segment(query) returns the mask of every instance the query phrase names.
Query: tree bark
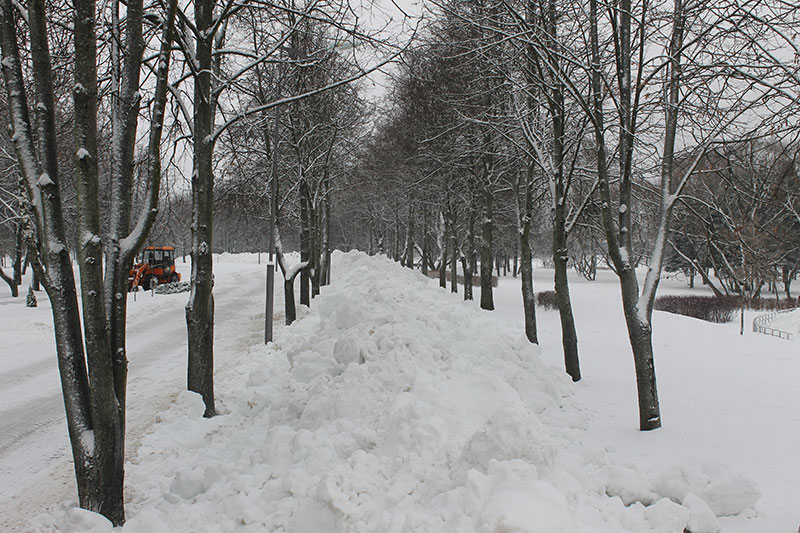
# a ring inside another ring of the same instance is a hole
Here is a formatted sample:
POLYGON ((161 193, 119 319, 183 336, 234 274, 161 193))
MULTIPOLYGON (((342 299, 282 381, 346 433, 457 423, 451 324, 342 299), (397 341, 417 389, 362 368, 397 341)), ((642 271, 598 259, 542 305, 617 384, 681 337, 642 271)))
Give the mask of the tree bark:
POLYGON ((568 258, 566 244, 566 233, 564 229, 564 219, 563 206, 557 207, 553 230, 554 285, 559 311, 562 335, 562 344, 564 353, 565 369, 575 383, 581 379, 581 375, 578 354, 577 337, 569 290, 567 273, 568 265, 568 258))
POLYGON ((522 252, 520 259, 521 286, 522 290, 524 314, 525 332, 527 338, 531 343, 538 344, 538 340, 535 305, 535 296, 533 284, 533 278, 532 255, 529 242, 530 234, 530 221, 526 220, 523 224, 523 231, 520 239, 522 252))
POLYGON ((456 218, 452 207, 451 207, 448 214, 450 217, 450 233, 449 238, 450 258, 450 271, 451 279, 450 281, 451 293, 457 293, 457 271, 458 251, 456 229, 456 218))
MULTIPOLYGON (((311 251, 311 214, 310 195, 306 181, 301 178, 300 186, 301 226, 300 258, 302 262, 310 261, 311 251)), ((310 306, 310 277, 307 270, 303 270, 300 274, 300 304, 310 306)))
POLYGON ((427 276, 428 274, 430 258, 429 247, 428 215, 428 209, 427 205, 423 205, 423 229, 422 246, 421 269, 423 275, 427 276))
POLYGON ((195 5, 195 22, 198 32, 195 54, 198 67, 194 80, 194 149, 192 183, 193 220, 192 225, 192 281, 190 297, 186 307, 186 315, 188 338, 188 357, 187 380, 188 390, 201 394, 205 405, 204 417, 214 416, 215 410, 213 375, 213 340, 214 324, 213 273, 213 147, 212 134, 215 121, 215 107, 212 97, 212 52, 214 37, 212 30, 214 0, 199 0, 195 5))
POLYGON ((533 166, 529 165, 525 178, 523 206, 519 208, 519 176, 517 183, 516 205, 518 209, 518 241, 520 252, 520 264, 521 286, 523 301, 524 320, 526 337, 531 343, 538 344, 538 338, 535 305, 535 296, 533 284, 533 276, 532 253, 530 246, 531 220, 530 215, 533 203, 532 190, 533 166))
POLYGON ((0 278, 7 283, 9 287, 11 292, 11 296, 15 298, 19 296, 19 287, 16 283, 13 277, 8 275, 0 268, 0 278))
POLYGON ((290 279, 285 279, 284 284, 285 314, 285 324, 288 326, 292 324, 296 319, 296 311, 294 291, 294 276, 290 279))
POLYGON ((405 266, 410 269, 414 269, 414 228, 413 209, 411 201, 409 201, 407 225, 406 244, 406 249, 405 256, 406 262, 405 266))
POLYGON ((483 192, 484 200, 484 213, 481 237, 481 262, 480 269, 481 273, 480 277, 481 281, 481 298, 480 307, 485 310, 494 310, 492 279, 492 266, 493 260, 492 256, 493 236, 493 194, 487 185, 483 192))

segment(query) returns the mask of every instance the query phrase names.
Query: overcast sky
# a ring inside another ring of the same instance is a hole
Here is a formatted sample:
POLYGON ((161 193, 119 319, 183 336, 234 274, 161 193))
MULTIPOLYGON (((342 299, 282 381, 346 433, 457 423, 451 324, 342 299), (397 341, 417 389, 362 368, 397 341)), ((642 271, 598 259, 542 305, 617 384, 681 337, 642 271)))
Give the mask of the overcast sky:
MULTIPOLYGON (((364 0, 363 8, 364 24, 371 28, 376 29, 385 27, 395 42, 406 42, 421 19, 424 9, 424 0, 364 0)), ((389 82, 385 71, 391 70, 391 66, 381 72, 377 72, 371 75, 365 84, 369 99, 379 100, 386 92, 389 82)))

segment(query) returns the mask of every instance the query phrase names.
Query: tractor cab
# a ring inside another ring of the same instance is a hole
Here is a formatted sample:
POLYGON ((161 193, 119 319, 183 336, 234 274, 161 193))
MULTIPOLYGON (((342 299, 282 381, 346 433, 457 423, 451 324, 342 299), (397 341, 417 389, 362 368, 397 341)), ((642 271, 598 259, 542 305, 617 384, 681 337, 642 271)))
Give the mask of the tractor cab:
POLYGON ((175 268, 175 249, 171 246, 149 246, 144 248, 137 258, 136 262, 131 271, 129 277, 129 286, 132 291, 134 287, 150 288, 155 284, 161 284, 172 283, 180 281, 181 277, 175 268))

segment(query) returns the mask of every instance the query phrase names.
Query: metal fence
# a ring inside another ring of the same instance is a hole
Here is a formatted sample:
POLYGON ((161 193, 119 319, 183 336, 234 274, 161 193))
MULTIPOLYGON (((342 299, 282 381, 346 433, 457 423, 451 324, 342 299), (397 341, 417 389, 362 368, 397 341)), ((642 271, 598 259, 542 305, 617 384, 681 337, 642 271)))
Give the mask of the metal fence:
POLYGON ((753 332, 772 336, 784 339, 791 340, 794 333, 771 327, 769 324, 779 315, 789 313, 796 309, 788 309, 765 314, 757 316, 753 321, 753 332))

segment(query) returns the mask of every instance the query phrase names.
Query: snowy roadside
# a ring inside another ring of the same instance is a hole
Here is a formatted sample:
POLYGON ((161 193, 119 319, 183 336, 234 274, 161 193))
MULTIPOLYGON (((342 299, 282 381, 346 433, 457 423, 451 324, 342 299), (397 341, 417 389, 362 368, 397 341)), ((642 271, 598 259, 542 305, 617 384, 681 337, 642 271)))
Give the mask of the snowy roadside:
MULTIPOLYGON (((737 514, 754 506, 759 490, 732 466, 713 462, 659 464, 655 470, 616 462, 588 430, 593 418, 562 371, 541 361, 537 348, 526 342, 516 322, 459 301, 420 275, 384 259, 352 253, 335 255, 333 285, 325 290, 311 312, 281 334, 269 349, 259 344, 242 345, 245 363, 218 375, 219 417, 202 420, 202 402, 191 393, 181 393, 176 404, 162 415, 128 467, 128 521, 123 531, 279 531, 290 532, 499 531, 563 532, 674 531, 720 531, 716 515, 737 514)), ((111 527, 102 517, 68 506, 34 519, 35 531, 111 531, 111 527)), ((241 324, 242 336, 256 325, 241 324)))
MULTIPOLYGON (((76 495, 57 368, 49 302, 42 291, 38 296, 39 308, 24 309, 24 299, 1 299, 4 327, 0 335, 0 342, 4 347, 0 363, 0 427, 3 431, 0 441, 0 531, 20 531, 32 517, 62 501, 74 500, 76 495)), ((126 451, 129 457, 135 456, 142 434, 149 433, 158 414, 168 408, 185 386, 186 359, 185 294, 151 296, 148 291, 130 298, 128 310, 129 377, 126 451)), ((253 327, 243 330, 241 326, 259 318, 263 328, 263 269, 252 256, 246 265, 235 264, 226 257, 215 265, 219 280, 216 298, 218 325, 216 332, 218 350, 215 363, 219 372, 236 365, 246 352, 243 348, 258 341, 264 334, 253 327), (259 289, 262 293, 260 298, 252 297, 259 289)), ((189 264, 177 263, 180 272, 187 276, 189 264)))

